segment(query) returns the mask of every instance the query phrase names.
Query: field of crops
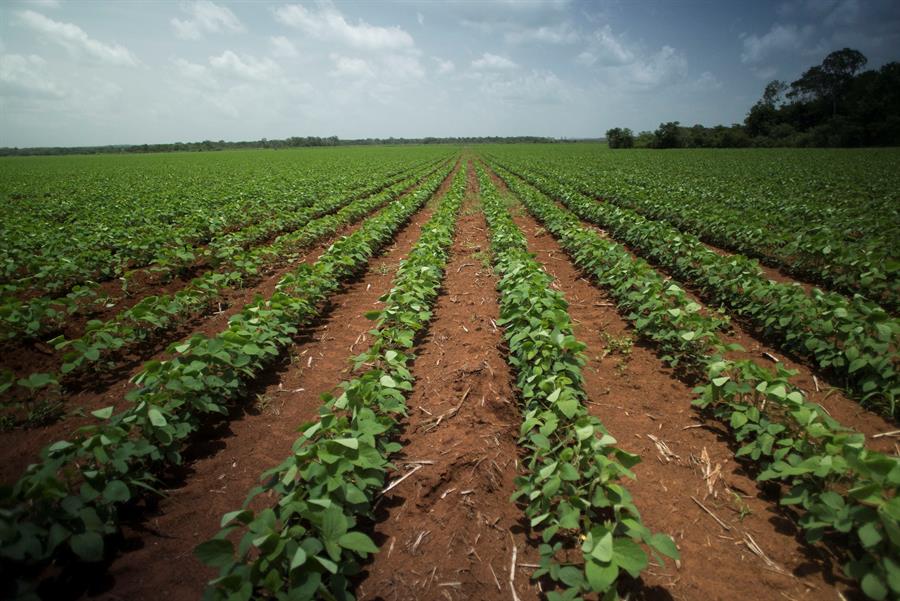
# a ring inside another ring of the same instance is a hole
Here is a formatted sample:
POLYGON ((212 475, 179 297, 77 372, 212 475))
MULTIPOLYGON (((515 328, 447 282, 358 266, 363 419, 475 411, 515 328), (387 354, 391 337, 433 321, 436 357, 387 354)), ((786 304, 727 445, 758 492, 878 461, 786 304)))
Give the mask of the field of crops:
POLYGON ((0 594, 15 599, 448 599, 698 599, 900 599, 900 319, 900 152, 893 150, 756 150, 612 151, 595 144, 381 147, 143 155, 12 158, 0 160, 0 594))

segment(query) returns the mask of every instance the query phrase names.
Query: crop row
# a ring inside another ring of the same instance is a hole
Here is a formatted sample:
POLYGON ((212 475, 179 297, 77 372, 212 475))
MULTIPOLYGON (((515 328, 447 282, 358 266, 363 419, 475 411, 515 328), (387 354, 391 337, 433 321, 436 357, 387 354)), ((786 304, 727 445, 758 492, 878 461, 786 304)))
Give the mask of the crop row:
POLYGON ((578 155, 563 163, 560 153, 550 161, 527 156, 517 157, 516 166, 549 167, 566 176, 566 181, 587 194, 656 219, 662 219, 713 244, 774 264, 796 276, 820 282, 836 291, 861 294, 895 312, 900 306, 900 261, 894 241, 898 235, 897 176, 889 156, 869 153, 852 156, 837 151, 778 157, 778 152, 756 153, 752 152, 718 153, 713 157, 705 153, 617 156, 615 162, 595 153, 578 155))
MULTIPOLYGON (((255 266, 246 251, 253 246, 280 234, 291 232, 313 220, 332 214, 354 200, 377 193, 382 189, 409 178, 408 173, 390 175, 386 181, 367 188, 361 192, 332 195, 318 199, 311 204, 302 203, 295 207, 274 212, 263 221, 222 235, 201 248, 188 245, 164 246, 145 269, 167 278, 196 264, 206 264, 211 278, 217 272, 225 272, 214 279, 226 282, 235 278, 235 269, 251 273, 255 266)), ((14 291, 7 290, 7 296, 0 301, 0 338, 35 337, 58 329, 68 317, 92 302, 106 302, 98 296, 97 284, 82 283, 62 297, 40 296, 24 299, 14 291)))
POLYGON ((597 418, 588 414, 583 403, 586 398, 581 371, 584 345, 575 338, 564 295, 551 288, 552 279, 527 251, 525 239, 486 174, 479 168, 481 192, 490 232, 495 267, 500 276, 500 320, 508 347, 508 361, 514 371, 522 403, 523 420, 518 443, 528 452, 512 498, 523 503, 532 528, 541 530, 540 565, 533 578, 547 577, 563 590, 548 592, 550 601, 579 599, 586 594, 599 594, 601 599, 618 599, 617 585, 623 572, 636 579, 648 565, 648 556, 639 543, 644 543, 654 553, 679 558, 673 540, 665 534, 654 534, 642 524, 638 510, 621 480, 635 477, 630 470, 641 458, 616 447, 616 441, 597 418), (581 564, 560 563, 559 556, 577 548, 581 550, 581 564))
MULTIPOLYGON (((647 217, 666 221, 679 228, 729 250, 765 260, 796 276, 813 280, 849 294, 861 294, 895 311, 900 307, 900 289, 896 283, 900 270, 877 244, 857 248, 852 238, 848 245, 844 239, 846 232, 854 232, 853 225, 831 228, 820 226, 816 229, 798 234, 787 229, 777 238, 764 222, 757 224, 748 223, 745 212, 700 205, 688 208, 670 199, 654 198, 652 203, 640 203, 620 198, 607 197, 607 201, 639 212, 647 217)), ((596 186, 581 189, 596 192, 596 186)))
POLYGON ((374 516, 373 506, 383 487, 391 455, 401 447, 393 439, 399 419, 406 411, 404 394, 412 389, 414 381, 410 371, 415 337, 426 328, 432 316, 431 309, 439 291, 465 186, 464 172, 460 168, 450 190, 423 229, 420 238, 397 270, 390 292, 383 296, 384 308, 368 316, 376 321, 371 348, 354 359, 357 370, 365 364, 366 371, 339 385, 342 391, 337 397, 325 395, 318 421, 302 425, 289 457, 261 477, 263 484, 253 490, 241 509, 224 515, 218 535, 197 547, 196 554, 209 565, 220 568, 220 575, 209 583, 206 600, 238 601, 265 598, 300 600, 304 599, 352 599, 351 578, 360 571, 360 561, 378 549, 364 530, 374 516), (256 512, 247 508, 251 502, 265 494, 266 508, 256 512), (237 551, 230 539, 242 532, 237 551))
POLYGON ((325 197, 344 196, 354 189, 367 187, 372 178, 379 182, 403 171, 412 163, 423 160, 421 156, 398 161, 385 153, 348 165, 332 153, 304 157, 302 152, 268 157, 243 153, 218 159, 195 158, 171 162, 162 157, 123 157, 110 159, 87 170, 78 170, 75 163, 91 161, 87 158, 21 163, 0 186, 12 200, 0 210, 0 232, 7 243, 0 253, 0 265, 7 276, 2 281, 3 296, 12 297, 66 293, 73 285, 121 276, 159 260, 162 268, 191 261, 199 247, 238 230, 272 222, 272 215, 291 212, 325 197), (234 160, 243 158, 246 163, 234 165, 234 160))
POLYGON ((325 299, 337 290, 343 282, 364 268, 372 255, 389 242, 400 227, 433 195, 449 172, 449 166, 427 181, 420 189, 394 203, 370 219, 356 231, 334 243, 313 265, 302 264, 281 279, 270 299, 258 297, 230 319, 228 328, 212 338, 198 334, 172 347, 175 357, 166 361, 149 361, 133 380, 139 385, 126 396, 130 406, 116 415, 112 406, 92 412, 99 422, 79 429, 70 440, 59 441, 43 449, 39 463, 33 464, 13 487, 0 491, 0 560, 25 579, 17 583, 20 596, 30 592, 28 578, 50 559, 64 560, 73 556, 81 561, 99 561, 105 556, 105 537, 118 531, 123 506, 157 485, 156 475, 182 461, 181 450, 206 419, 215 414, 227 415, 229 405, 243 394, 247 385, 289 345, 299 326, 316 316, 325 299))
MULTIPOLYGON (((413 175, 374 195, 352 203, 331 214, 313 220, 289 234, 279 237, 274 243, 242 253, 227 272, 210 272, 193 280, 175 294, 145 297, 142 301, 105 322, 95 320, 88 323, 83 336, 68 340, 61 336, 49 342, 58 350, 65 350, 59 374, 34 374, 18 381, 20 387, 29 389, 28 395, 34 397, 36 383, 47 385, 90 369, 94 371, 115 365, 115 359, 122 353, 150 339, 160 332, 177 324, 195 312, 208 306, 226 289, 242 285, 247 279, 256 276, 264 266, 277 262, 283 262, 300 250, 332 234, 347 224, 354 223, 376 209, 395 199, 419 179, 433 175, 437 169, 432 169, 425 176, 413 175)), ((6 377, 6 386, 12 385, 12 378, 6 377)), ((0 393, 5 382, 0 381, 0 393)))
POLYGON ((546 193, 559 200, 580 217, 603 227, 614 237, 628 244, 637 252, 666 269, 674 276, 695 286, 706 299, 733 312, 765 336, 777 340, 783 350, 808 358, 810 362, 836 377, 865 405, 871 405, 885 415, 896 417, 896 402, 900 395, 900 373, 896 367, 900 362, 900 321, 892 317, 876 304, 857 296, 852 299, 814 289, 807 295, 800 286, 777 283, 765 277, 755 262, 740 255, 722 256, 710 250, 695 236, 684 233, 664 222, 649 220, 633 211, 590 199, 571 186, 559 182, 559 177, 518 170, 517 174, 546 193))
POLYGON ((708 326, 700 330, 685 329, 671 319, 689 308, 688 298, 666 294, 671 285, 642 260, 632 258, 623 247, 581 226, 579 219, 521 180, 501 171, 501 175, 529 211, 557 238, 576 264, 614 297, 621 313, 632 323, 639 335, 666 348, 665 354, 689 369, 701 383, 696 390, 701 396, 694 402, 723 422, 742 446, 736 455, 745 459, 760 481, 774 481, 784 485, 781 503, 793 507, 809 542, 827 538, 844 552, 846 574, 857 580, 869 599, 896 598, 900 591, 900 499, 896 493, 900 483, 900 459, 866 449, 863 435, 843 427, 787 381, 793 373, 779 366, 773 371, 747 360, 737 361, 724 358, 729 349, 708 326), (670 346, 673 337, 700 344, 670 346))

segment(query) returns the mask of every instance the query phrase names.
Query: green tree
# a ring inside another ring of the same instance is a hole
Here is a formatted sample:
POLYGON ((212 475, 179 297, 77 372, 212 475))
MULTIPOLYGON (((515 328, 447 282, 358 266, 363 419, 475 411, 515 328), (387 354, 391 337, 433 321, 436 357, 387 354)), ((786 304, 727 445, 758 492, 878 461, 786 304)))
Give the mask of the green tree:
POLYGON ((661 124, 654 133, 654 148, 679 148, 684 146, 684 137, 681 130, 680 122, 674 121, 661 124))
POLYGON ((606 136, 609 148, 630 148, 634 147, 634 133, 628 128, 612 128, 606 132, 606 136))
POLYGON ((805 72, 799 79, 791 83, 791 90, 787 96, 800 100, 812 101, 819 100, 830 100, 832 117, 837 114, 838 100, 844 94, 856 75, 867 64, 867 58, 859 51, 847 48, 829 53, 820 65, 812 67, 805 72))
POLYGON ((783 101, 784 94, 787 89, 787 84, 778 80, 773 80, 766 85, 762 98, 753 105, 745 118, 744 123, 748 134, 753 137, 769 135, 770 131, 780 122, 779 109, 783 101))

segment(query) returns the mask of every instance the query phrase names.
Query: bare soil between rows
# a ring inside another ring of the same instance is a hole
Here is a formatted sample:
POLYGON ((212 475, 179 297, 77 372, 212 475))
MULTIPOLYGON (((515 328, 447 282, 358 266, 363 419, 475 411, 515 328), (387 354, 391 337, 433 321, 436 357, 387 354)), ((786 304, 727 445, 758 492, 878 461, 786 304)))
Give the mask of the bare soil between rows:
MULTIPOLYGON (((368 332, 373 325, 364 314, 382 306, 378 299, 389 290, 395 269, 417 240, 423 224, 430 218, 436 200, 444 195, 455 173, 455 169, 428 204, 411 218, 388 247, 370 261, 364 273, 333 297, 319 319, 301 332, 295 344, 284 354, 284 360, 263 373, 229 418, 213 426, 185 454, 185 467, 171 477, 166 495, 151 513, 125 527, 122 553, 113 559, 98 581, 68 597, 109 600, 157 600, 162 593, 171 601, 200 599, 207 581, 216 576, 216 571, 202 564, 193 554, 194 547, 218 532, 221 515, 240 507, 264 471, 275 466, 288 456, 301 424, 317 418, 323 394, 331 392, 351 371, 350 359, 368 348, 368 332)), ((255 499, 253 506, 257 508, 267 500, 255 499)))
MULTIPOLYGON (((257 296, 270 297, 282 277, 304 263, 313 264, 335 241, 356 231, 364 223, 364 218, 347 226, 280 265, 267 268, 251 286, 223 291, 211 313, 198 313, 176 327, 161 333, 152 341, 120 357, 120 365, 108 372, 87 374, 79 386, 64 398, 66 415, 53 422, 36 428, 19 428, 0 433, 0 484, 14 481, 48 444, 67 437, 77 428, 93 421, 89 412, 112 405, 118 410, 125 406, 124 396, 133 386, 129 380, 140 372, 145 361, 171 358, 168 348, 172 343, 199 333, 208 336, 213 336, 227 328, 229 319, 257 296)), ((30 343, 29 348, 4 354, 13 367, 26 373, 56 369, 58 358, 41 351, 30 343)), ((446 178, 438 193, 443 194, 453 178, 446 178)), ((404 194, 410 194, 416 187, 410 187, 404 194)))
MULTIPOLYGON (((864 407, 860 403, 846 395, 840 388, 832 384, 831 376, 810 365, 808 360, 779 349, 776 344, 759 335, 752 325, 733 317, 730 330, 719 335, 726 344, 738 343, 745 350, 728 353, 728 358, 738 360, 749 360, 770 370, 778 363, 796 373, 789 380, 804 392, 809 400, 823 406, 829 414, 840 423, 866 435, 866 447, 883 453, 892 454, 897 452, 894 439, 878 435, 897 429, 894 422, 864 407)), ((690 298, 701 306, 701 310, 708 313, 712 311, 696 287, 675 277, 667 270, 651 262, 655 269, 678 284, 690 298)), ((582 225, 619 244, 635 258, 642 257, 628 245, 615 239, 602 229, 583 220, 582 225)))
MULTIPOLYGON (((356 230, 363 218, 318 242, 292 252, 265 264, 257 275, 248 278, 241 287, 223 289, 217 299, 167 328, 154 333, 150 339, 123 351, 116 358, 116 365, 65 378, 62 389, 65 398, 88 390, 98 392, 137 365, 165 349, 169 342, 188 336, 209 318, 216 315, 231 316, 252 299, 255 291, 261 290, 268 294, 267 282, 276 282, 299 262, 307 262, 308 257, 317 257, 335 240, 356 230)), ((162 281, 158 275, 142 269, 135 276, 126 295, 121 288, 121 281, 104 282, 102 286, 119 288, 101 293, 111 298, 106 306, 80 312, 68 318, 62 331, 67 339, 73 340, 83 335, 89 320, 114 320, 119 313, 132 307, 150 296, 172 295, 189 285, 192 278, 210 271, 205 264, 197 263, 185 273, 169 281, 162 281)), ((39 339, 19 339, 0 344, 0 370, 10 370, 16 378, 23 378, 33 373, 58 373, 63 362, 63 351, 57 351, 44 341, 53 338, 51 333, 39 339)), ((53 392, 40 394, 37 399, 29 399, 25 390, 16 387, 7 392, 4 402, 20 402, 24 404, 23 410, 8 413, 26 422, 19 429, 34 430, 58 420, 42 420, 49 423, 30 423, 26 421, 29 409, 34 407, 39 398, 54 402, 61 396, 53 392)), ((436 166, 403 191, 400 196, 405 196, 419 187, 426 178, 441 167, 436 166)), ((371 193, 354 195, 352 202, 378 194, 398 179, 394 179, 371 193)), ((282 232, 252 246, 258 249, 272 242, 279 236, 288 232, 282 232)), ((64 403, 63 411, 72 408, 70 403, 64 403)), ((321 215, 333 214, 339 208, 321 215)))
MULTIPOLYGON (((355 583, 358 598, 369 601, 419 599, 509 601, 542 598, 541 584, 530 579, 539 553, 521 509, 510 501, 520 453, 516 443, 521 419, 498 319, 497 278, 491 269, 488 232, 470 159, 466 199, 460 212, 442 287, 427 332, 418 340, 413 371, 415 382, 398 440, 403 444, 388 482, 406 478, 382 496, 369 531, 379 548, 355 583), (510 565, 514 547, 519 560, 510 565)), ((649 566, 640 579, 623 584, 631 600, 725 600, 858 598, 826 547, 808 545, 771 490, 761 486, 738 460, 727 429, 691 408, 692 392, 657 356, 654 348, 640 342, 611 299, 579 271, 553 238, 518 205, 513 217, 526 236, 529 247, 566 296, 578 339, 587 345, 583 372, 590 413, 600 418, 624 450, 641 455, 634 481, 625 482, 648 528, 671 535, 680 549, 681 561, 649 566)), ((300 424, 316 418, 322 397, 350 374, 350 358, 366 349, 372 324, 363 314, 381 306, 379 298, 389 290, 396 268, 418 239, 422 228, 453 179, 451 174, 425 209, 419 211, 360 276, 334 295, 320 318, 303 330, 279 362, 263 373, 227 418, 214 423, 189 447, 184 468, 166 476, 166 496, 125 526, 119 552, 109 563, 60 583, 48 598, 71 599, 188 601, 201 598, 205 583, 217 573, 193 557, 194 546, 217 533, 222 514, 239 508, 263 471, 280 463, 289 453, 300 424)), ((86 420, 76 415, 47 428, 0 434, 0 482, 13 480, 42 447, 86 420)), ((178 336, 194 332, 213 334, 227 326, 227 318, 257 294, 267 295, 291 265, 270 274, 259 285, 226 299, 226 311, 187 323, 178 336)), ((84 391, 71 400, 88 410, 121 403, 136 363, 95 390, 84 391)), ((843 422, 869 432, 882 427, 861 417, 858 404, 823 392, 816 399, 843 422)), ((774 351, 738 330, 734 336, 758 361, 768 361, 761 353, 774 351)), ((313 262, 330 243, 329 239, 304 255, 301 261, 313 262)), ((813 375, 807 370, 798 380, 809 393, 813 375)), ((152 357, 165 358, 166 350, 156 349, 152 357)), ((502 192, 510 192, 492 175, 502 192)))
POLYGON ((538 598, 538 588, 530 579, 531 568, 518 568, 510 585, 512 546, 517 546, 519 562, 535 562, 537 554, 525 535, 522 511, 510 502, 518 457, 516 442, 520 420, 513 387, 514 381, 501 350, 503 337, 496 324, 499 312, 495 278, 490 267, 487 227, 477 196, 477 183, 470 165, 467 198, 461 210, 441 293, 437 301, 428 333, 420 345, 413 371, 416 382, 408 401, 409 416, 403 423, 402 449, 395 461, 400 468, 393 480, 408 476, 382 498, 373 537, 381 549, 368 566, 356 589, 361 600, 467 599, 508 600, 515 594, 523 601, 538 598))
MULTIPOLYGON (((866 435, 868 448, 887 454, 898 453, 894 438, 879 436, 897 429, 894 422, 862 406, 831 382, 831 376, 810 365, 807 360, 781 350, 774 343, 759 335, 752 326, 739 319, 732 319, 730 331, 719 333, 724 342, 739 344, 745 350, 731 352, 727 356, 732 359, 747 359, 767 369, 773 368, 776 362, 797 373, 789 380, 804 392, 809 400, 823 406, 829 414, 842 424, 866 435)), ((715 310, 704 301, 700 292, 690 283, 676 278, 667 270, 652 262, 647 261, 660 273, 679 285, 689 297, 700 305, 703 313, 712 314, 715 310)), ((634 259, 643 259, 642 255, 626 243, 618 240, 600 227, 588 221, 581 220, 582 226, 622 247, 634 259)), ((507 190, 501 179, 495 178, 498 183, 507 190)), ((784 278, 775 281, 788 282, 784 278)))
MULTIPOLYGON (((789 516, 777 505, 777 497, 761 487, 734 457, 735 450, 725 427, 706 420, 691 407, 692 393, 656 355, 654 348, 640 342, 626 320, 617 312, 614 301, 585 278, 549 233, 519 206, 515 220, 526 235, 529 247, 568 299, 577 337, 587 345, 584 375, 590 411, 602 421, 624 449, 642 456, 642 462, 635 467, 636 481, 623 483, 633 496, 644 521, 651 530, 672 535, 681 553, 681 561, 651 566, 631 588, 632 599, 664 600, 789 598, 810 600, 837 596, 835 588, 849 594, 838 564, 825 548, 807 546, 789 516), (772 566, 749 549, 754 543, 772 562, 772 566)), ((496 176, 493 180, 504 193, 510 193, 496 176)))

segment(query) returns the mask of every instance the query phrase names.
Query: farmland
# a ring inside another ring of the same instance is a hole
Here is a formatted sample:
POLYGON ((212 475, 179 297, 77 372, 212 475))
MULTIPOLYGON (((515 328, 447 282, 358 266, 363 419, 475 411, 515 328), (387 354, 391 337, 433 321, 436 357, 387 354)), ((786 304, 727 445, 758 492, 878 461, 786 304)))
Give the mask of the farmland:
POLYGON ((749 150, 611 151, 594 144, 444 145, 169 154, 7 158, 0 160, 0 450, 0 558, 5 598, 197 599, 675 599, 900 599, 900 453, 897 421, 900 396, 900 170, 897 150, 749 150))

